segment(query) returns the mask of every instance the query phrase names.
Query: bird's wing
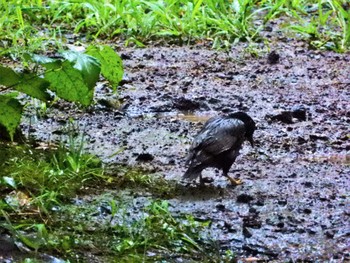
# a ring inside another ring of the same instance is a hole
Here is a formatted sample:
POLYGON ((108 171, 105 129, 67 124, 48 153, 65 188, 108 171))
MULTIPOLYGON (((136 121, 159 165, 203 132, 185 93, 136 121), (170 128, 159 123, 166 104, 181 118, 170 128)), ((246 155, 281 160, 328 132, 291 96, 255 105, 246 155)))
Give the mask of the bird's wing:
POLYGON ((201 163, 208 159, 212 158, 221 153, 230 149, 239 141, 241 141, 245 134, 245 127, 243 122, 237 119, 229 118, 225 119, 218 117, 216 117, 209 120, 206 124, 194 139, 193 143, 190 149, 189 161, 193 160, 192 161, 196 163, 201 163))

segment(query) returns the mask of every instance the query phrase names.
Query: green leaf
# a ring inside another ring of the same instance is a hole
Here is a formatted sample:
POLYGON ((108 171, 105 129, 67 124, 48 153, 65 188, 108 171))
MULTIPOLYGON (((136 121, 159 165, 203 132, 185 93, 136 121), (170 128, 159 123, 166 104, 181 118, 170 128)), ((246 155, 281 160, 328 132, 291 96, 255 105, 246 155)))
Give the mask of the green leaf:
POLYGON ((32 73, 28 74, 19 74, 14 71, 10 68, 0 66, 0 84, 1 84, 7 87, 10 87, 24 93, 41 100, 44 101, 50 100, 51 96, 47 93, 47 89, 49 85, 49 83, 43 79, 32 73))
POLYGON ((101 72, 104 77, 110 82, 114 90, 115 89, 116 89, 120 81, 122 80, 124 72, 123 67, 122 60, 120 57, 111 47, 107 46, 89 46, 86 53, 98 59, 101 64, 101 72))
POLYGON ((93 97, 93 90, 89 88, 84 80, 81 72, 73 67, 69 61, 63 61, 65 62, 56 63, 56 66, 61 66, 53 70, 45 72, 45 79, 51 83, 49 89, 55 92, 59 97, 64 99, 68 101, 77 102, 81 103, 82 105, 87 106, 91 104, 93 97))
POLYGON ((47 90, 50 85, 50 83, 44 79, 39 77, 35 74, 31 73, 27 74, 23 74, 22 77, 22 81, 18 85, 14 86, 15 89, 19 91, 27 94, 35 98, 39 99, 43 101, 47 101, 51 99, 51 97, 47 90))
POLYGON ((199 10, 200 6, 201 7, 203 0, 197 0, 197 2, 193 11, 191 15, 191 16, 193 20, 195 16, 199 10))
POLYGON ((0 95, 0 124, 5 127, 9 134, 12 141, 17 128, 20 123, 23 107, 18 101, 17 99, 12 98, 12 94, 8 94, 4 95, 0 95))
POLYGON ((57 60, 43 55, 33 54, 28 54, 28 53, 24 55, 24 58, 28 61, 34 62, 42 65, 45 64, 51 63, 56 61, 57 60))
POLYGON ((5 86, 8 87, 15 85, 21 81, 21 76, 10 68, 0 66, 0 84, 5 86))
POLYGON ((74 64, 74 68, 80 71, 81 71, 83 78, 89 88, 92 89, 95 87, 96 83, 99 79, 100 72, 101 70, 101 66, 99 62, 96 58, 93 57, 79 52, 73 51, 64 51, 66 52, 62 52, 63 57, 74 64))

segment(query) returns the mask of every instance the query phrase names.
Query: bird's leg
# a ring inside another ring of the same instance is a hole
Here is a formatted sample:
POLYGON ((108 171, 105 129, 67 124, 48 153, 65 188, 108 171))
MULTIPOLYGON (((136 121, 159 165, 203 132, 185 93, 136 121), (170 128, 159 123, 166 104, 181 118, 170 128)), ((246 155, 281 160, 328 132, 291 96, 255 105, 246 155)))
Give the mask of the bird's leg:
POLYGON ((232 185, 239 185, 243 183, 241 179, 235 179, 231 177, 226 173, 224 171, 223 175, 228 178, 232 185))

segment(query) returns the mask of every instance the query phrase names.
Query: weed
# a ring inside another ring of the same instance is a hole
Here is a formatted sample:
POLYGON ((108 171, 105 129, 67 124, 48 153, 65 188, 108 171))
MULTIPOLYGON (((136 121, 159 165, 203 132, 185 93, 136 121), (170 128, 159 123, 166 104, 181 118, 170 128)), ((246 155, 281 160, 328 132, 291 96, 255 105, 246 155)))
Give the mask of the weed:
POLYGON ((316 48, 324 48, 334 50, 338 52, 342 52, 346 51, 350 44, 350 12, 343 7, 344 2, 341 0, 318 0, 314 6, 314 9, 309 9, 309 14, 306 12, 300 15, 296 12, 290 11, 286 11, 293 17, 297 19, 298 23, 295 25, 291 25, 288 27, 296 32, 309 37, 310 46, 316 48))
POLYGON ((185 254, 190 254, 192 257, 197 254, 196 258, 201 256, 199 254, 205 249, 201 240, 201 231, 208 227, 209 222, 201 222, 197 221, 191 216, 186 216, 183 218, 174 218, 169 211, 169 204, 165 201, 154 201, 145 207, 140 218, 135 220, 130 220, 129 218, 125 221, 112 226, 112 233, 114 236, 113 249, 119 254, 124 256, 131 253, 135 255, 144 255, 146 258, 146 252, 151 254, 152 251, 159 258, 166 257, 170 255, 177 254, 186 257, 185 254))
POLYGON ((68 148, 61 143, 58 149, 45 152, 29 149, 24 146, 12 147, 8 147, 1 145, 8 153, 1 165, 1 170, 0 191, 5 195, 0 201, 0 219, 2 227, 6 229, 15 239, 21 242, 26 246, 37 251, 43 248, 57 247, 57 251, 68 247, 68 241, 63 238, 58 241, 51 235, 47 229, 47 225, 54 219, 51 217, 52 211, 57 210, 67 200, 76 194, 87 181, 99 179, 103 176, 103 171, 101 167, 101 162, 95 157, 85 154, 83 150, 83 138, 76 141, 72 134, 70 135, 68 148))
POLYGON ((17 190, 29 195, 31 205, 38 205, 45 211, 54 205, 58 205, 62 201, 72 196, 82 187, 80 186, 90 180, 103 177, 103 171, 101 167, 101 161, 95 157, 84 153, 83 147, 84 143, 83 135, 77 138, 71 132, 68 137, 68 148, 62 143, 60 143, 58 149, 50 152, 52 153, 34 152, 31 150, 25 150, 25 154, 15 157, 15 156, 8 159, 5 164, 6 166, 7 176, 3 178, 3 187, 16 186, 17 190))
POLYGON ((72 242, 71 249, 78 247, 83 250, 94 245, 96 251, 104 251, 113 263, 117 258, 119 262, 154 262, 160 260, 172 260, 177 258, 186 259, 191 259, 198 262, 209 262, 208 259, 214 259, 210 262, 220 262, 216 259, 221 257, 217 252, 217 248, 212 241, 209 232, 210 222, 197 221, 192 215, 181 215, 174 217, 169 211, 169 202, 151 199, 146 200, 136 207, 133 200, 127 201, 125 191, 117 197, 112 193, 100 197, 90 202, 85 201, 81 206, 67 206, 61 211, 60 222, 55 235, 57 240, 68 234, 66 222, 76 222, 69 225, 72 242))
POLYGON ((219 1, 210 0, 206 1, 196 0, 186 2, 175 0, 156 1, 128 0, 102 2, 93 0, 83 2, 75 1, 49 1, 44 3, 40 1, 35 3, 23 1, 20 5, 15 1, 2 2, 2 8, 5 15, 0 18, 0 26, 6 34, 0 32, 0 40, 4 49, 0 54, 11 54, 16 57, 20 57, 25 52, 45 51, 60 48, 70 32, 83 35, 87 39, 112 39, 120 36, 126 40, 126 44, 133 43, 140 47, 156 38, 165 39, 171 38, 182 42, 201 39, 211 40, 215 48, 227 48, 241 40, 252 42, 260 38, 260 32, 268 21, 284 16, 287 26, 285 31, 292 31, 310 36, 311 45, 317 48, 328 47, 341 52, 347 50, 350 43, 349 12, 346 8, 347 0, 273 0, 255 1, 251 0, 219 1))

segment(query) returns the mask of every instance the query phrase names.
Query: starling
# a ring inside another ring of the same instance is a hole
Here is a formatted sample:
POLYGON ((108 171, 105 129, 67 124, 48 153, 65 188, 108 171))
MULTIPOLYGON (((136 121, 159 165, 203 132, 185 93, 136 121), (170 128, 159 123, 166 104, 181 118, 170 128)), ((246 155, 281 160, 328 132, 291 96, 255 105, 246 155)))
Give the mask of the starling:
POLYGON ((196 135, 190 148, 188 158, 186 164, 189 166, 183 177, 188 180, 193 180, 200 176, 200 182, 203 183, 201 171, 209 167, 213 167, 223 170, 223 176, 228 178, 232 184, 236 185, 241 183, 241 180, 236 180, 228 176, 229 169, 239 154, 239 151, 244 141, 248 140, 253 147, 253 134, 256 128, 255 122, 253 120, 250 116, 243 112, 236 112, 226 116, 214 117, 208 120, 198 134, 196 135))

